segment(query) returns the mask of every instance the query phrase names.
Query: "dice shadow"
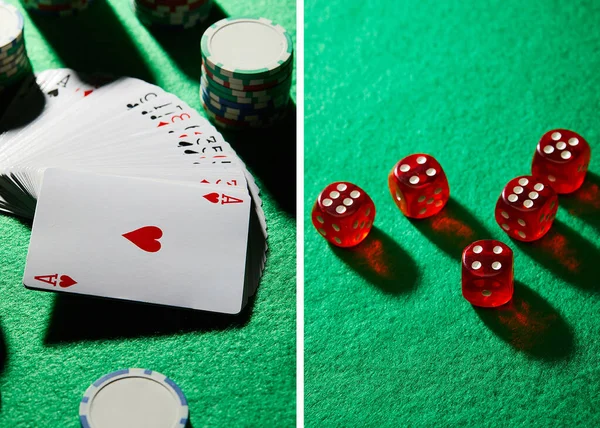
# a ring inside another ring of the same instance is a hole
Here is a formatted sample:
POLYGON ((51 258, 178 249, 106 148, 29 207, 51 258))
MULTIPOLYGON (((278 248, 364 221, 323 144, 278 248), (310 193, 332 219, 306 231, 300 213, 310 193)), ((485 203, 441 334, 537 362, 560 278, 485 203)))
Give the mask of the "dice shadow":
POLYGON ((473 242, 480 239, 489 239, 491 233, 471 214, 464 207, 451 197, 450 197, 444 209, 435 215, 424 219, 409 219, 415 228, 419 230, 422 234, 434 244, 449 255, 457 259, 461 260, 463 249, 473 242))
POLYGON ((474 307, 477 314, 491 331, 518 351, 523 352, 536 359, 548 361, 566 360, 574 353, 574 335, 572 329, 552 306, 538 294, 523 283, 516 281, 514 294, 512 300, 506 304, 496 308, 486 308, 474 307))
POLYGON ((341 248, 330 244, 333 253, 362 277, 383 292, 387 294, 397 295, 411 292, 416 288, 419 276, 416 264, 409 254, 396 243, 393 239, 376 227, 373 227, 366 239, 357 246, 348 248, 341 248))
POLYGON ((567 210, 572 215, 581 219, 589 224, 600 232, 600 176, 588 171, 585 181, 577 191, 571 194, 559 196, 559 206, 567 210))
POLYGON ((558 220, 555 220, 549 232, 539 240, 528 243, 515 240, 512 241, 525 253, 537 262, 563 280, 585 291, 596 293, 600 293, 600 251, 588 241, 575 231, 558 220))

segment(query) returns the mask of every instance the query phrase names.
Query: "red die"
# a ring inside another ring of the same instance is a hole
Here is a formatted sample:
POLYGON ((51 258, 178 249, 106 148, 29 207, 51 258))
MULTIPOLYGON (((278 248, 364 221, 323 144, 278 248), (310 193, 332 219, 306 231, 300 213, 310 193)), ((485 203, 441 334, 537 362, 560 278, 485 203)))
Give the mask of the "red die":
POLYGON ((440 164, 431 156, 424 154, 414 154, 406 157, 396 164, 388 176, 388 183, 391 195, 397 205, 404 215, 413 218, 425 218, 436 214, 442 210, 449 198, 449 185, 445 174, 440 164))
POLYGON ((586 140, 575 132, 563 129, 555 129, 544 134, 537 146, 532 163, 532 175, 548 182, 557 193, 564 194, 573 192, 581 186, 585 178, 591 155, 590 147, 586 140))
POLYGON ((375 207, 371 198, 360 188, 352 183, 344 182, 337 182, 329 185, 320 193, 312 211, 312 221, 315 227, 324 238, 334 245, 341 247, 350 247, 358 244, 365 239, 371 229, 375 216, 375 207))
POLYGON ((531 176, 522 176, 513 179, 506 185, 496 205, 495 212, 495 219, 502 229, 512 238, 523 241, 531 241, 539 239, 550 229, 558 208, 558 198, 555 192, 545 181, 543 182, 531 176))
POLYGON ((513 281, 513 252, 508 246, 499 241, 493 240, 480 240, 471 244, 464 249, 462 256, 462 292, 465 299, 469 301, 472 305, 484 307, 496 307, 507 303, 512 297, 514 288, 513 281))

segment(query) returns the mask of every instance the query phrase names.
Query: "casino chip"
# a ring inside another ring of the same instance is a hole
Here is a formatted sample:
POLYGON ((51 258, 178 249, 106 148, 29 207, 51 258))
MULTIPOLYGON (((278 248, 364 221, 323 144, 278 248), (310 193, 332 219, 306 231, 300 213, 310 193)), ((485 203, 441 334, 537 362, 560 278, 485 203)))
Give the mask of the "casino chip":
POLYGON ((66 16, 70 16, 78 13, 87 8, 92 1, 93 0, 21 0, 25 8, 36 13, 43 15, 59 17, 66 16))
POLYGON ((0 1, 0 90, 12 85, 21 79, 31 68, 25 47, 23 32, 24 30, 24 20, 22 14, 13 6, 0 1))
POLYGON ((112 372, 96 380, 86 391, 80 403, 79 411, 80 419, 83 428, 146 428, 151 427, 184 428, 187 424, 189 412, 187 401, 182 391, 177 384, 167 377, 151 370, 133 368, 112 372))
POLYGON ((185 29, 190 28, 207 19, 210 13, 212 5, 212 0, 131 0, 131 5, 134 13, 142 24, 152 28, 179 29, 185 29))
POLYGON ((204 109, 212 120, 222 128, 235 129, 259 128, 272 126, 284 117, 289 103, 289 94, 292 83, 293 61, 293 48, 291 36, 282 26, 264 18, 227 18, 217 22, 207 29, 201 38, 202 69, 200 87, 200 95, 204 109))

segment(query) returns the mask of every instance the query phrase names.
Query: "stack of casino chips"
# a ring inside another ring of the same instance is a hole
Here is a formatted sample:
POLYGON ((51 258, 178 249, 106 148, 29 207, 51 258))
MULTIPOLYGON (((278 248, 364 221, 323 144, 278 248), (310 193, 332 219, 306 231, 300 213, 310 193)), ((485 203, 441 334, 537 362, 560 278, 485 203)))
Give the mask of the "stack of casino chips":
POLYGON ((93 0, 22 0, 24 7, 29 10, 40 14, 60 17, 73 15, 87 8, 89 4, 93 0))
POLYGON ((13 6, 0 1, 0 90, 16 83, 28 72, 32 69, 26 51, 23 32, 24 26, 24 20, 22 14, 13 6))
POLYGON ((132 0, 132 8, 139 21, 145 25, 152 28, 183 29, 191 28, 207 19, 210 13, 212 4, 212 0, 132 0))
POLYGON ((200 95, 204 109, 215 124, 223 128, 233 129, 262 128, 272 126, 285 116, 289 102, 293 68, 293 49, 291 37, 282 26, 264 18, 226 18, 210 26, 203 35, 201 42, 202 66, 200 95))

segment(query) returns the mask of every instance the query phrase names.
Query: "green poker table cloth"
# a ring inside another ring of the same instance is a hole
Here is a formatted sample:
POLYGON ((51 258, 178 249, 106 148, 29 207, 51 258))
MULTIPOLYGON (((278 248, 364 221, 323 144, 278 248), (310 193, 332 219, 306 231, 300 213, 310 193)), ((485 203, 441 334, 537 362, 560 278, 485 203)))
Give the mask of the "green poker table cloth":
POLYGON ((569 2, 527 1, 318 1, 306 2, 305 23, 305 371, 306 427, 413 426, 600 427, 600 130, 598 119, 600 78, 600 3, 592 1, 569 2), (586 181, 578 193, 559 197, 559 212, 549 235, 529 245, 511 240, 494 221, 494 206, 505 184, 516 176, 529 174, 534 150, 542 134, 553 128, 569 128, 583 135, 592 145, 592 159, 586 181), (312 228, 310 212, 319 192, 333 181, 349 181, 363 188, 373 199, 378 212, 369 238, 354 249, 334 249, 312 228), (514 250, 515 293, 512 304, 496 310, 474 309, 461 295, 461 252, 468 243, 486 238, 499 239, 514 250), (387 175, 397 161, 411 153, 430 153, 441 163, 449 179, 452 199, 438 216, 413 222, 400 213, 387 189, 387 175))
MULTIPOLYGON (((295 172, 295 143, 293 130, 282 136, 280 128, 265 133, 225 135, 254 175, 261 190, 269 232, 269 251, 264 275, 255 298, 239 316, 230 316, 149 306, 138 304, 37 292, 25 289, 21 282, 31 230, 30 224, 11 217, 0 216, 0 413, 0 427, 77 427, 79 402, 88 385, 106 373, 129 367, 149 368, 167 375, 181 387, 190 404, 190 426, 292 426, 295 420, 295 247, 288 244, 295 241, 295 172)), ((149 31, 138 22, 126 1, 97 0, 79 17, 58 19, 24 13, 26 47, 35 71, 64 67, 86 72, 104 72, 141 78, 164 88, 203 113, 199 97, 200 63, 200 37, 206 25, 181 32, 149 31)), ((225 0, 216 2, 209 23, 228 16, 263 16, 280 23, 295 36, 295 5, 294 1, 264 0, 251 1, 225 0)))

